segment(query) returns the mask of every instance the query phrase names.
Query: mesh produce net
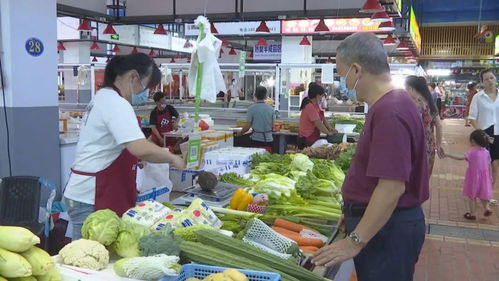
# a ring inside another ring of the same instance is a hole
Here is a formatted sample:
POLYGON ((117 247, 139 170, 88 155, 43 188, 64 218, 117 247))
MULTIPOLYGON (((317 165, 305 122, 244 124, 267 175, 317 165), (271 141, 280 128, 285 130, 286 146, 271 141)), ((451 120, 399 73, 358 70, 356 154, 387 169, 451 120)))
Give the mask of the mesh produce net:
POLYGON ((245 234, 243 238, 243 241, 259 248, 268 252, 279 256, 284 258, 288 258, 292 255, 298 253, 298 247, 296 243, 288 238, 283 236, 276 232, 268 226, 262 221, 255 218, 248 222, 245 230, 245 234))

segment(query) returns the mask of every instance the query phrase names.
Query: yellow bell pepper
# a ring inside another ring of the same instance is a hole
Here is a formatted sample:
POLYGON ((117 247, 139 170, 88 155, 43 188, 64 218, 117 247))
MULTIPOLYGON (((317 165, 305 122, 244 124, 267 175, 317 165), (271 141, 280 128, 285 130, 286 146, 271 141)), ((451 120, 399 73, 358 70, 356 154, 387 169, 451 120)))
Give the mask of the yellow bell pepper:
POLYGON ((234 193, 232 197, 229 205, 230 209, 232 209, 237 210, 239 203, 244 197, 246 193, 242 188, 238 188, 234 193))
POLYGON ((247 193, 245 193, 244 197, 242 199, 239 203, 237 210, 242 211, 246 211, 246 210, 248 206, 253 200, 253 196, 251 194, 247 193))

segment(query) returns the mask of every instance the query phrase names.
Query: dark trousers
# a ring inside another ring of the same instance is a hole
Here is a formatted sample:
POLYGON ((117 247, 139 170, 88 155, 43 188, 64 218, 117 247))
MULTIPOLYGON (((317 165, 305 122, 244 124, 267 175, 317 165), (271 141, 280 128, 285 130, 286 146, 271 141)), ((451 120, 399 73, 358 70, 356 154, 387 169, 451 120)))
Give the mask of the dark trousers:
MULTIPOLYGON (((420 206, 412 208, 397 210, 393 213, 386 225, 371 239, 367 245, 354 259, 355 267, 357 275, 359 281, 412 281, 416 264, 425 238, 425 224, 423 211, 420 206)), ((345 216, 345 226, 348 233, 354 230, 362 217, 345 216)))

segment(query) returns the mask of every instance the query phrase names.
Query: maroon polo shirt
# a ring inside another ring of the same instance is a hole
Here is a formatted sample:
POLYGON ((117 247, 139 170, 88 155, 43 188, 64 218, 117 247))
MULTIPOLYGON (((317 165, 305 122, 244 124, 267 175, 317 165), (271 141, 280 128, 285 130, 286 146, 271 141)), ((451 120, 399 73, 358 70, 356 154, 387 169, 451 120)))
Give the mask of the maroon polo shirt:
POLYGON ((429 185, 428 164, 423 126, 420 112, 406 90, 391 90, 370 107, 367 115, 364 129, 360 137, 354 157, 342 188, 344 201, 352 203, 368 203, 380 178, 384 179, 405 181, 405 191, 399 200, 397 207, 407 208, 419 205, 429 198, 429 185))

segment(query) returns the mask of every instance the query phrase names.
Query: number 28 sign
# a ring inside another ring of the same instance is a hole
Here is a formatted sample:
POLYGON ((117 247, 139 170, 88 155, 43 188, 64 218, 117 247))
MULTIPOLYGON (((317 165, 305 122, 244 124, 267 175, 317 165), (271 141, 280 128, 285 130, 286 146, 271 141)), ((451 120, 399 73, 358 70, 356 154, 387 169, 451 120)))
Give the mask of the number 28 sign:
POLYGON ((43 53, 44 49, 44 46, 40 39, 34 38, 29 38, 26 42, 25 46, 26 50, 30 55, 35 57, 39 56, 43 53))

